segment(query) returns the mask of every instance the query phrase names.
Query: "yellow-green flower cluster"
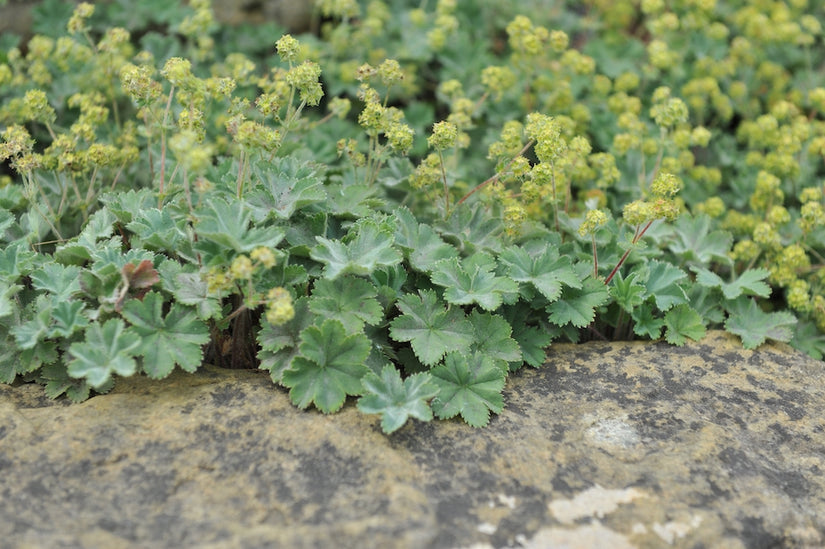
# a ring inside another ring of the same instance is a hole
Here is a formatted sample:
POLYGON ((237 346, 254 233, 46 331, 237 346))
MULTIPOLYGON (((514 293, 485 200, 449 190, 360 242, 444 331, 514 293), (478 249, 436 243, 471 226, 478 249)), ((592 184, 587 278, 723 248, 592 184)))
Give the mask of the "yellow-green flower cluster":
POLYGON ((441 163, 438 155, 433 153, 424 158, 418 165, 409 179, 412 189, 424 189, 440 184, 442 175, 441 168, 441 163))
POLYGON ((427 34, 427 40, 431 50, 438 51, 442 50, 445 46, 449 37, 457 31, 459 24, 458 20, 454 14, 456 7, 456 0, 438 0, 436 7, 436 15, 433 28, 427 34))
POLYGON ((545 45, 550 38, 550 33, 544 26, 534 26, 531 20, 527 16, 519 15, 514 18, 506 27, 510 46, 515 54, 523 58, 537 57, 544 52, 545 45))
POLYGON ((23 101, 23 105, 25 110, 25 119, 42 123, 48 125, 52 124, 56 119, 56 113, 49 103, 45 92, 38 89, 26 91, 23 101))
POLYGON ((670 89, 666 87, 662 87, 654 91, 653 98, 655 103, 651 108, 650 115, 658 126, 665 128, 671 128, 680 123, 686 122, 688 118, 688 109, 686 104, 681 99, 670 97, 670 89))
POLYGON ((357 0, 317 0, 315 4, 316 9, 320 12, 322 16, 332 18, 347 20, 355 18, 360 15, 360 7, 357 0))
POLYGON ((305 62, 291 68, 286 75, 286 80, 288 84, 298 91, 300 99, 303 103, 312 106, 318 105, 323 95, 323 91, 320 82, 321 68, 317 63, 310 61, 303 61, 305 62))
POLYGON ((560 126, 558 122, 555 118, 545 115, 537 113, 530 113, 527 117, 525 128, 525 133, 528 138, 535 141, 534 150, 539 161, 542 162, 552 163, 560 158, 567 151, 567 143, 562 135, 560 126))
POLYGON ((88 19, 93 15, 95 9, 94 5, 83 1, 82 3, 78 4, 68 22, 67 27, 70 34, 74 34, 87 32, 90 30, 87 23, 88 19))
POLYGON ((169 140, 169 146, 178 161, 185 169, 194 174, 199 174, 205 172, 207 168, 211 165, 214 154, 214 147, 210 144, 204 143, 201 137, 197 132, 190 130, 184 130, 172 136, 169 140))
POLYGON ((451 122, 445 121, 441 121, 433 124, 432 134, 428 137, 427 142, 429 147, 440 151, 451 148, 456 144, 456 140, 458 136, 458 130, 456 125, 451 122))
POLYGON ((288 290, 282 287, 271 288, 267 295, 265 318, 271 325, 278 326, 286 323, 293 319, 295 313, 291 295, 288 290))
POLYGON ((595 234, 598 229, 607 223, 608 219, 608 215, 603 210, 597 209, 591 209, 586 212, 584 221, 581 224, 578 229, 578 234, 582 237, 595 234))
POLYGON ((502 128, 499 140, 492 143, 488 149, 488 158, 496 161, 496 172, 503 168, 504 164, 516 155, 524 145, 524 128, 521 122, 517 120, 507 120, 502 128))
POLYGON ((667 198, 671 198, 680 191, 683 185, 681 179, 671 173, 663 172, 659 172, 656 176, 650 186, 650 193, 656 197, 667 198))
POLYGON ((161 84, 152 78, 155 72, 154 68, 148 65, 143 65, 137 66, 130 63, 122 67, 120 73, 120 79, 122 88, 139 106, 147 106, 153 103, 160 97, 162 90, 161 84))
POLYGON ((271 152, 277 149, 281 144, 281 135, 278 130, 269 128, 260 123, 248 120, 241 123, 237 128, 237 132, 234 136, 235 141, 246 149, 259 150, 271 152))

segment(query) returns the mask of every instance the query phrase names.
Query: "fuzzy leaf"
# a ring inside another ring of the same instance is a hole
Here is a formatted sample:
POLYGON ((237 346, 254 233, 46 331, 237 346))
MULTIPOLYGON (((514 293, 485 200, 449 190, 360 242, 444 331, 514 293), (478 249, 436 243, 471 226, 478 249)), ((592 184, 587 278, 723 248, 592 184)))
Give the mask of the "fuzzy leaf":
POLYGON ((309 303, 310 311, 323 318, 333 318, 338 320, 352 333, 361 331, 365 323, 373 325, 379 322, 383 316, 383 309, 376 298, 378 290, 369 282, 361 278, 346 276, 334 280, 318 279, 315 284, 309 303))
POLYGON ((667 312, 664 319, 664 323, 666 327, 665 338, 669 343, 682 347, 688 338, 697 341, 704 337, 706 330, 701 317, 696 311, 686 304, 682 304, 674 307, 667 312))
POLYGON ((239 253, 246 253, 257 247, 275 248, 284 237, 284 233, 282 229, 270 226, 264 227, 249 228, 251 217, 251 213, 242 202, 234 199, 231 203, 219 198, 206 201, 206 206, 200 209, 197 216, 198 221, 196 228, 199 238, 207 239, 219 245, 233 250, 239 253))
POLYGON ((646 290, 643 284, 638 281, 639 275, 639 271, 633 271, 625 279, 618 270, 617 272, 610 287, 610 294, 621 308, 626 312, 630 312, 643 303, 646 290))
POLYGON ((187 372, 194 372, 201 364, 203 357, 202 346, 209 341, 209 334, 206 325, 195 317, 194 311, 183 305, 173 303, 167 315, 163 317, 164 302, 162 296, 155 292, 149 292, 143 300, 133 299, 126 302, 121 313, 123 317, 131 323, 135 332, 142 338, 137 352, 143 355, 143 369, 151 379, 158 379, 168 376, 177 365, 187 372))
POLYGON ((17 242, 0 248, 0 275, 10 281, 15 279, 21 274, 26 274, 31 267, 32 261, 36 256, 35 253, 27 249, 23 243, 17 242))
POLYGON ((595 318, 595 309, 606 302, 609 298, 607 288, 603 282, 597 279, 589 278, 584 281, 582 288, 568 287, 564 289, 560 299, 550 304, 546 309, 550 316, 550 321, 559 326, 563 326, 569 323, 578 328, 583 328, 589 325, 595 318))
POLYGON ((431 275, 431 279, 434 284, 445 287, 444 299, 453 304, 464 305, 476 303, 484 309, 489 311, 497 309, 503 303, 503 294, 518 292, 518 285, 510 278, 496 276, 493 272, 496 266, 495 259, 488 254, 479 252, 461 262, 456 258, 439 261, 436 265, 431 275))
POLYGON ((32 349, 42 340, 47 336, 52 313, 52 306, 42 303, 45 299, 39 303, 38 310, 33 317, 12 328, 10 333, 14 335, 16 345, 21 349, 32 349))
POLYGON ((176 251, 182 243, 189 240, 184 229, 185 225, 185 219, 175 220, 168 209, 160 210, 156 208, 151 208, 137 213, 137 217, 127 224, 126 228, 134 233, 148 249, 176 251))
POLYGON ((634 321, 633 331, 637 335, 643 337, 647 337, 654 340, 660 338, 662 328, 664 325, 664 320, 653 315, 653 304, 645 304, 636 308, 631 312, 631 316, 634 321))
POLYGON ((479 353, 474 353, 468 356, 454 351, 446 355, 444 363, 431 370, 433 381, 440 390, 432 403, 433 410, 438 417, 444 419, 453 417, 459 414, 470 425, 474 427, 484 426, 489 422, 490 412, 499 413, 503 408, 503 397, 501 393, 505 383, 505 372, 497 366, 491 358, 479 353))
MULTIPOLYGON (((822 360, 825 355, 825 335, 817 328, 816 323, 800 321, 797 325, 794 336, 790 343, 795 348, 809 355, 817 360, 822 360)), ((0 358, 0 365, 2 360, 0 358)))
POLYGON ((72 377, 85 379, 91 387, 96 388, 102 387, 111 379, 111 375, 131 376, 136 372, 137 366, 135 356, 141 343, 140 338, 134 331, 128 330, 121 319, 113 318, 103 324, 97 323, 92 324, 86 331, 84 342, 74 342, 69 349, 71 359, 68 365, 68 372, 72 377))
POLYGON ((678 283, 681 281, 687 279, 687 274, 677 267, 671 264, 654 260, 651 260, 648 264, 649 273, 646 284, 647 291, 647 295, 653 297, 657 306, 660 310, 665 311, 676 305, 687 303, 688 299, 684 287, 678 283))
MULTIPOLYGON (((83 379, 77 379, 70 376, 66 368, 61 364, 51 364, 43 367, 40 373, 38 380, 40 383, 44 383, 44 392, 47 397, 51 399, 57 399, 60 395, 65 394, 75 403, 81 402, 89 398, 91 390, 91 386, 83 379)), ((113 385, 111 378, 107 383, 101 386, 101 391, 105 393, 107 388, 113 385)))
POLYGON ((11 298, 24 288, 23 286, 16 284, 10 285, 5 282, 0 282, 0 319, 9 316, 17 309, 17 305, 13 302, 11 298))
POLYGON ((253 165, 252 175, 257 185, 247 193, 247 202, 258 220, 261 221, 271 216, 281 219, 288 219, 298 210, 314 203, 322 201, 326 198, 321 170, 322 165, 303 162, 291 157, 276 158, 271 162, 259 162, 253 165))
POLYGON ((84 303, 79 301, 62 301, 55 304, 51 312, 53 323, 48 332, 47 337, 53 338, 58 337, 69 337, 76 331, 85 328, 89 325, 89 321, 83 314, 85 307, 84 303))
POLYGON ((399 263, 402 259, 401 253, 393 247, 393 235, 381 230, 376 224, 366 223, 359 226, 357 233, 351 241, 345 243, 341 241, 332 240, 316 235, 317 245, 310 251, 310 258, 325 264, 324 273, 325 278, 334 279, 343 274, 368 275, 378 268, 399 263))
POLYGON ((472 324, 466 319, 461 309, 457 307, 445 311, 434 291, 419 291, 419 295, 407 294, 398 298, 398 306, 403 314, 390 322, 390 336, 397 341, 409 341, 416 355, 422 363, 429 366, 438 362, 445 353, 452 351, 465 352, 474 341, 474 332, 472 324))
POLYGON ((324 413, 334 412, 341 408, 347 395, 356 395, 362 392, 361 379, 370 371, 364 363, 370 351, 370 340, 362 333, 348 335, 344 327, 339 321, 328 319, 319 326, 310 326, 301 333, 300 355, 294 358, 291 367, 283 372, 282 383, 290 389, 290 398, 296 406, 303 409, 314 403, 317 408, 324 413))
POLYGON ((502 227, 501 221, 488 214, 485 208, 479 205, 474 205, 470 207, 456 207, 440 229, 441 234, 450 242, 456 244, 461 251, 469 255, 484 250, 496 253, 500 252, 502 247, 501 239, 502 227))
POLYGON ((742 295, 753 296, 768 297, 771 292, 770 286, 763 281, 771 273, 766 269, 750 269, 745 271, 735 280, 729 283, 724 281, 720 276, 708 270, 699 268, 701 269, 696 269, 697 274, 696 282, 703 286, 713 288, 720 288, 725 298, 732 301, 742 295))
POLYGON ((411 212, 405 208, 400 208, 393 213, 398 221, 395 237, 396 242, 403 250, 411 268, 421 272, 431 271, 439 260, 454 258, 458 256, 456 248, 444 242, 438 234, 428 225, 418 223, 411 212))
POLYGON ((513 246, 504 250, 499 259, 506 267, 511 278, 519 283, 532 284, 548 301, 552 302, 558 299, 564 286, 576 288, 581 288, 582 283, 572 267, 569 256, 559 257, 558 252, 548 245, 539 255, 532 257, 524 248, 513 246))
POLYGON ((54 297, 55 302, 65 301, 69 299, 71 295, 80 290, 79 277, 81 269, 75 266, 66 266, 53 262, 44 265, 39 269, 31 273, 32 286, 36 289, 50 292, 54 297))
POLYGON ((147 260, 142 260, 139 264, 129 263, 125 264, 121 269, 121 274, 129 289, 147 289, 161 280, 151 261, 147 260))
POLYGON ((176 261, 163 261, 158 269, 164 288, 170 290, 177 302, 195 307, 200 318, 205 320, 218 317, 221 312, 220 300, 214 295, 209 292, 207 280, 198 272, 184 272, 181 264, 176 261))
POLYGON ((694 217, 687 215, 682 215, 673 223, 673 239, 668 245, 670 250, 685 262, 696 262, 702 265, 706 265, 715 260, 729 261, 728 253, 733 240, 731 234, 724 231, 710 231, 711 223, 711 218, 705 214, 694 217))
POLYGON ((472 349, 501 363, 503 367, 507 369, 507 363, 522 361, 522 354, 518 343, 512 337, 512 328, 506 319, 502 316, 473 310, 470 315, 469 319, 474 329, 476 343, 472 349))
POLYGON ((513 337, 517 342, 521 350, 524 363, 535 368, 542 366, 545 362, 547 357, 546 353, 546 349, 553 342, 553 337, 545 331, 534 326, 529 326, 524 323, 516 323, 513 328, 513 337))
POLYGON ((381 423, 383 432, 390 434, 404 425, 411 416, 423 421, 431 421, 433 414, 428 402, 438 393, 438 386, 433 383, 430 374, 426 373, 415 374, 402 381, 400 374, 392 365, 385 365, 379 375, 370 371, 362 380, 365 395, 359 398, 357 406, 360 411, 370 414, 382 414, 381 423))
POLYGON ((753 349, 759 346, 768 339, 785 342, 789 342, 793 337, 797 318, 791 313, 787 311, 767 313, 762 310, 753 299, 746 299, 740 301, 733 307, 725 324, 726 330, 740 337, 745 349, 753 349))
POLYGON ((283 325, 277 326, 271 324, 262 319, 262 327, 257 336, 258 342, 262 349, 257 354, 260 362, 259 368, 270 371, 270 376, 275 383, 281 383, 284 371, 292 367, 292 362, 299 353, 300 335, 303 330, 312 324, 313 316, 309 313, 308 298, 304 297, 298 299, 293 303, 294 313, 293 319, 283 325))

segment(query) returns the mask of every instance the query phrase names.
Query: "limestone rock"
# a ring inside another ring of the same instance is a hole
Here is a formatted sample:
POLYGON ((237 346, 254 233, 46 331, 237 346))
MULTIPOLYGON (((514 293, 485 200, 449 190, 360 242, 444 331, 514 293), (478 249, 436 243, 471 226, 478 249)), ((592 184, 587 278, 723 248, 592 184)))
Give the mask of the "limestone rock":
POLYGON ((713 332, 706 340, 679 348, 659 343, 597 343, 552 346, 544 368, 522 370, 508 381, 505 410, 482 430, 456 422, 410 423, 389 437, 380 432, 378 417, 360 414, 351 401, 335 416, 294 409, 283 389, 273 386, 266 373, 207 368, 194 375, 178 373, 159 383, 140 378, 121 380, 113 392, 76 405, 46 400, 37 385, 0 386, 0 538, 2 547, 196 547, 215 548, 284 547, 490 548, 509 547, 716 548, 825 547, 825 365, 779 345, 746 352, 732 336, 713 332))

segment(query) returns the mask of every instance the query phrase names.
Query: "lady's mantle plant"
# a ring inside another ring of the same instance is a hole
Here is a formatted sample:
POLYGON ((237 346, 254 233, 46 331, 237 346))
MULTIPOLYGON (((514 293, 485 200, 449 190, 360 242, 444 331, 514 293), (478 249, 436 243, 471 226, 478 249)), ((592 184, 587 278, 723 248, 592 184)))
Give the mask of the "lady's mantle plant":
POLYGON ((556 8, 544 20, 528 19, 496 4, 439 0, 431 13, 403 2, 317 2, 317 35, 279 37, 273 53, 256 45, 272 28, 223 29, 214 23, 208 2, 196 0, 189 6, 121 14, 116 6, 77 5, 60 36, 35 35, 23 47, 9 47, 0 66, 0 157, 11 169, 0 190, 0 381, 40 381, 49 396, 79 401, 110 389, 118 376, 166 377, 177 367, 192 373, 203 363, 266 369, 297 406, 334 413, 352 395, 363 412, 381 414, 383 431, 393 432, 408 420, 459 417, 478 427, 502 409, 505 376, 525 365, 540 367, 546 347, 556 340, 663 338, 676 345, 702 337, 708 328, 725 327, 751 349, 769 339, 785 341, 821 358, 825 325, 823 200, 820 157, 825 149, 825 90, 814 85, 822 57, 820 20, 800 2, 675 2, 587 2, 586 16, 556 8), (135 21, 133 28, 106 27, 106 19, 135 21), (168 27, 164 36, 146 29, 168 27))

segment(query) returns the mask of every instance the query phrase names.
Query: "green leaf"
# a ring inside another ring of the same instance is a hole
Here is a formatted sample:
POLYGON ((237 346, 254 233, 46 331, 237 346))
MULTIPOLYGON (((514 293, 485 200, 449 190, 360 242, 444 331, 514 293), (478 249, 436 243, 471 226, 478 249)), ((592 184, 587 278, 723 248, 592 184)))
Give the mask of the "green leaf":
POLYGON ((710 232, 712 218, 703 214, 696 217, 681 214, 673 224, 673 239, 668 243, 668 248, 684 262, 690 263, 694 262, 703 265, 707 265, 713 261, 730 262, 728 252, 732 244, 733 239, 730 233, 718 230, 710 232))
POLYGON ((613 278, 610 288, 610 294, 618 305, 626 312, 630 312, 643 303, 646 290, 644 285, 638 281, 639 275, 639 271, 633 271, 625 279, 619 270, 613 278))
POLYGON ((32 286, 36 289, 50 292, 54 297, 55 302, 66 301, 76 292, 80 290, 79 276, 82 269, 75 266, 66 266, 53 262, 44 265, 39 269, 31 273, 32 286))
POLYGON ((606 302, 609 298, 607 286, 600 280, 588 277, 584 282, 581 288, 568 287, 563 290, 561 298, 549 305, 546 309, 550 316, 550 321, 559 326, 563 326, 569 323, 578 328, 583 328, 592 323, 595 317, 595 309, 606 302))
POLYGON ((62 301, 55 304, 51 312, 53 322, 47 334, 48 338, 70 337, 76 330, 85 329, 89 324, 89 320, 84 315, 85 306, 83 302, 77 301, 62 301))
POLYGON ((472 207, 462 206, 455 208, 448 219, 439 228, 442 236, 457 246, 460 251, 468 255, 484 250, 496 253, 500 252, 502 247, 501 237, 502 231, 502 225, 500 221, 489 214, 485 208, 479 205, 473 205, 472 207))
POLYGON ((141 212, 125 227, 135 234, 145 247, 154 250, 166 250, 177 253, 183 243, 188 243, 188 237, 185 231, 186 220, 182 218, 176 221, 168 209, 160 210, 154 207, 141 212))
POLYGON ((438 386, 433 383, 430 374, 426 373, 415 374, 402 381, 400 374, 393 366, 387 365, 381 370, 380 375, 370 372, 362 380, 365 395, 359 398, 357 406, 360 411, 370 414, 382 414, 381 423, 383 432, 390 434, 404 425, 410 416, 423 421, 431 421, 433 414, 428 402, 438 393, 438 386))
POLYGON ((72 377, 85 379, 91 387, 96 388, 102 387, 111 379, 111 375, 131 376, 136 372, 137 366, 134 356, 138 354, 141 341, 139 336, 133 331, 127 329, 124 322, 120 319, 113 318, 103 324, 97 323, 92 324, 85 332, 85 340, 81 342, 75 342, 70 346, 69 351, 71 358, 68 365, 68 372, 72 377))
POLYGON ((654 340, 658 339, 661 335, 661 331, 664 325, 664 320, 654 315, 653 309, 653 305, 646 303, 632 310, 631 316, 634 321, 633 331, 637 335, 643 337, 647 337, 654 340))
POLYGON ((496 309, 502 304, 504 294, 518 292, 518 285, 510 278, 496 276, 493 272, 496 266, 495 259, 488 254, 479 252, 461 262, 456 258, 439 261, 436 265, 431 275, 431 279, 434 284, 445 287, 444 299, 450 303, 461 305, 476 303, 484 309, 489 311, 496 309))
POLYGON ((825 355, 825 335, 819 330, 814 322, 800 321, 797 325, 794 336, 790 343, 795 348, 809 355, 817 360, 822 360, 825 355))
POLYGON ((403 314, 390 322, 390 336, 397 341, 409 341, 416 355, 423 364, 430 366, 438 362, 445 353, 452 351, 466 352, 474 341, 474 329, 460 308, 452 308, 445 311, 434 291, 424 290, 418 294, 406 294, 398 298, 398 306, 403 314))
POLYGON ((1 239, 4 232, 16 222, 16 216, 7 209, 0 207, 0 237, 1 239))
POLYGON ((755 300, 744 298, 731 307, 730 315, 725 324, 726 330, 740 337, 745 349, 754 349, 769 339, 785 342, 789 342, 793 338, 794 330, 797 320, 793 314, 785 311, 768 313, 764 312, 757 304, 755 300))
MULTIPOLYGON (((91 386, 83 379, 76 379, 71 377, 63 364, 51 364, 43 367, 38 378, 39 382, 44 384, 44 391, 47 397, 54 400, 64 393, 75 403, 81 402, 89 398, 91 390, 91 386)), ((100 388, 104 392, 107 387, 111 387, 112 382, 111 380, 100 388)))
POLYGON ((503 397, 501 393, 505 383, 505 372, 497 366, 491 358, 476 352, 468 356, 454 351, 446 355, 444 363, 432 369, 431 373, 433 381, 440 390, 432 403, 432 408, 438 417, 444 419, 460 415, 470 425, 474 427, 484 426, 489 422, 490 412, 499 413, 503 408, 503 397))
POLYGON ((383 200, 376 197, 377 189, 375 185, 348 184, 350 185, 332 184, 327 186, 328 199, 324 204, 337 216, 361 218, 368 216, 383 205, 383 200))
POLYGON ((78 236, 65 244, 58 247, 54 256, 56 260, 65 263, 81 264, 95 256, 95 252, 101 247, 98 241, 111 238, 114 232, 115 215, 106 208, 103 208, 94 213, 78 236))
POLYGON ((202 346, 209 341, 208 329, 202 321, 197 319, 193 310, 177 303, 172 304, 167 315, 163 316, 164 300, 158 292, 148 292, 142 300, 132 299, 126 302, 121 313, 124 318, 132 324, 134 330, 141 338, 137 353, 143 355, 143 369, 150 378, 159 379, 168 376, 177 365, 187 372, 194 372, 201 364, 203 357, 202 346))
POLYGON ((269 370, 273 382, 282 383, 283 372, 292 366, 292 362, 299 353, 300 335, 303 330, 312 324, 313 318, 309 311, 308 298, 302 297, 293 302, 294 315, 292 320, 282 325, 275 326, 263 319, 261 329, 258 333, 257 339, 261 349, 257 354, 260 361, 259 369, 269 370))
POLYGON ((398 221, 395 235, 396 243, 404 250, 405 256, 411 268, 420 272, 427 272, 433 270, 437 261, 458 257, 457 249, 443 241, 439 235, 428 225, 418 223, 411 212, 405 208, 400 208, 393 213, 398 221))
POLYGON ((269 162, 258 162, 252 166, 252 177, 257 185, 246 194, 246 200, 257 220, 262 221, 270 216, 280 219, 289 219, 299 209, 324 200, 326 196, 323 185, 323 165, 305 162, 291 157, 281 157, 269 162))
POLYGON ((28 273, 37 254, 27 249, 23 243, 16 242, 7 246, 0 248, 0 275, 9 280, 15 280, 19 275, 28 273))
POLYGON ((338 320, 352 333, 361 331, 365 324, 376 325, 383 317, 383 309, 377 299, 377 290, 371 283, 364 279, 345 275, 334 280, 322 279, 316 280, 309 303, 310 311, 323 318, 333 318, 338 320))
POLYGON ((660 310, 665 311, 676 305, 687 303, 688 299, 685 289, 678 282, 687 279, 687 273, 675 266, 671 264, 655 260, 651 260, 648 264, 648 269, 649 273, 646 284, 647 291, 647 295, 653 297, 657 306, 660 310))
POLYGON ((294 404, 303 410, 312 403, 323 413, 331 413, 340 409, 348 395, 356 395, 362 392, 361 379, 370 371, 364 364, 370 350, 370 341, 363 333, 349 334, 338 320, 327 319, 319 326, 310 326, 301 333, 300 355, 295 357, 290 368, 283 372, 282 383, 290 389, 290 397, 294 404))
POLYGON ((368 275, 378 268, 398 264, 402 259, 401 253, 393 247, 394 238, 392 234, 382 230, 376 223, 364 223, 358 226, 357 232, 349 242, 331 240, 320 236, 315 236, 318 243, 310 252, 311 258, 324 264, 324 278, 334 279, 343 274, 352 274, 360 276, 368 275))
POLYGON ((246 253, 257 247, 275 248, 284 236, 283 230, 273 226, 249 228, 251 220, 251 212, 241 201, 235 200, 231 202, 218 198, 207 200, 207 205, 198 211, 196 229, 198 236, 240 253, 246 253))
POLYGON ((207 281, 201 273, 196 271, 184 271, 184 267, 176 261, 166 260, 159 265, 158 270, 164 289, 171 291, 176 301, 182 304, 193 306, 201 319, 206 320, 219 317, 221 313, 221 306, 219 298, 209 292, 207 281))
POLYGON ((696 282, 703 286, 713 288, 720 288, 725 298, 732 301, 742 295, 767 297, 771 294, 771 290, 770 286, 762 281, 769 276, 770 272, 766 269, 750 269, 745 271, 735 280, 729 283, 725 282, 720 276, 706 269, 699 268, 695 270, 697 274, 696 282))
POLYGON ((511 337, 512 329, 508 321, 502 316, 489 313, 483 313, 477 310, 472 310, 469 319, 474 328, 475 342, 473 350, 500 362, 506 372, 508 363, 522 362, 522 354, 518 343, 511 337))
POLYGON ((100 199, 106 206, 107 210, 113 213, 119 223, 126 225, 132 221, 135 217, 140 217, 141 213, 157 206, 157 199, 152 189, 144 187, 136 190, 132 189, 126 191, 112 192, 108 192, 101 195, 100 199))
POLYGON ((42 340, 47 336, 52 313, 52 309, 51 305, 47 303, 45 298, 41 298, 37 304, 37 311, 33 317, 12 328, 10 333, 14 335, 16 345, 21 349, 32 349, 42 340))
MULTIPOLYGON (((553 342, 553 337, 547 330, 528 324, 530 317, 533 312, 530 307, 522 302, 512 307, 505 308, 503 312, 504 316, 509 322, 512 328, 512 336, 519 345, 524 363, 536 368, 543 365, 546 360, 546 349, 553 342)), ((509 364, 511 371, 517 369, 518 365, 509 364)))
POLYGON ((664 319, 664 323, 666 327, 665 338, 669 343, 682 347, 688 338, 697 341, 703 338, 706 332, 701 316, 687 304, 681 304, 670 309, 666 314, 664 319))
POLYGON ((0 319, 11 315, 16 310, 18 306, 12 299, 19 291, 23 289, 23 286, 15 284, 10 285, 4 282, 0 282, 0 319))
POLYGON ((555 249, 547 245, 541 253, 533 257, 522 247, 512 246, 505 249, 499 258, 502 264, 506 267, 511 278, 520 283, 530 284, 534 287, 550 302, 557 300, 561 294, 563 286, 581 288, 582 284, 572 266, 569 256, 560 257, 555 249))

